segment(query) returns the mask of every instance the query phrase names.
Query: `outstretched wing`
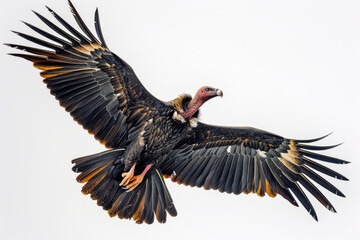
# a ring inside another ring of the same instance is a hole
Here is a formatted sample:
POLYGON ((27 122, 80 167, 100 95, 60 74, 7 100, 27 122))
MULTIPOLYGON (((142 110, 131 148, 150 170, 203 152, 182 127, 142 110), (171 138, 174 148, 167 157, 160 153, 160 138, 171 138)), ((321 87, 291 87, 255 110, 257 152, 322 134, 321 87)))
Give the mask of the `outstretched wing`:
POLYGON ((49 8, 48 9, 56 19, 67 31, 59 27, 41 15, 35 12, 38 17, 61 38, 54 35, 30 24, 24 23, 30 28, 47 39, 46 41, 23 33, 14 32, 20 36, 32 42, 51 50, 36 48, 14 44, 7 44, 8 46, 23 50, 32 54, 21 54, 13 53, 12 55, 24 58, 33 62, 35 67, 44 71, 40 73, 51 92, 65 109, 71 114, 73 118, 100 141, 110 148, 127 145, 142 129, 149 115, 164 103, 150 94, 140 82, 131 68, 126 62, 111 52, 107 47, 102 34, 97 9, 95 13, 95 26, 99 40, 91 33, 70 1, 69 2, 71 11, 83 33, 79 32, 57 14, 49 8))
POLYGON ((291 140, 260 130, 252 128, 236 128, 212 126, 200 123, 169 153, 161 168, 163 174, 179 184, 201 187, 218 190, 222 192, 239 194, 242 192, 247 194, 251 192, 256 193, 260 196, 268 195, 274 198, 278 193, 294 205, 298 206, 296 200, 290 192, 291 191, 313 217, 317 221, 317 215, 311 203, 303 191, 302 186, 306 189, 323 205, 331 211, 335 212, 334 207, 310 180, 314 181, 334 194, 345 197, 342 192, 315 172, 314 170, 335 178, 343 180, 349 180, 340 174, 320 164, 316 160, 334 163, 349 163, 346 161, 315 153, 308 150, 326 150, 337 146, 315 146, 303 144, 314 142, 323 138, 308 140, 291 140))

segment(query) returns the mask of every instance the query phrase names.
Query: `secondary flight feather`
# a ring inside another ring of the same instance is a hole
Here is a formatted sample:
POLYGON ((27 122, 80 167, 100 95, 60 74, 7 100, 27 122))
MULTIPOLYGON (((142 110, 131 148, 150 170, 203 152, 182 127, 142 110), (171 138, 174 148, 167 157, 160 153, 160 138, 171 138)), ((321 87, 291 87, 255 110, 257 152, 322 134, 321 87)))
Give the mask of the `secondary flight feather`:
POLYGON ((11 53, 10 55, 24 58, 32 62, 36 68, 42 70, 40 74, 51 93, 79 124, 110 150, 73 160, 73 171, 80 173, 76 180, 85 184, 82 189, 83 194, 88 194, 112 216, 128 219, 133 219, 138 223, 153 223, 155 218, 162 223, 166 221, 167 215, 176 216, 177 212, 170 194, 165 184, 164 177, 181 184, 217 190, 229 193, 255 193, 260 196, 268 195, 273 198, 279 194, 295 206, 300 202, 313 218, 317 220, 316 212, 303 190, 304 188, 329 210, 335 213, 335 208, 319 189, 315 186, 314 182, 336 195, 344 197, 343 193, 319 174, 320 173, 342 180, 349 179, 320 163, 325 162, 340 164, 349 162, 314 152, 329 149, 338 146, 315 146, 309 144, 320 140, 324 137, 308 140, 297 140, 285 138, 265 131, 253 128, 212 126, 198 121, 199 108, 208 100, 223 95, 221 90, 207 86, 200 88, 193 98, 186 94, 167 102, 159 100, 149 93, 141 83, 130 66, 122 59, 110 51, 105 42, 100 25, 98 9, 95 13, 95 26, 97 37, 88 29, 70 0, 70 9, 81 31, 77 30, 51 9, 47 8, 58 23, 55 23, 36 12, 33 13, 52 31, 46 31, 41 28, 25 23, 31 29, 38 34, 41 38, 18 32, 13 32, 41 47, 37 48, 15 44, 5 44, 11 47, 22 50, 28 53, 11 53))

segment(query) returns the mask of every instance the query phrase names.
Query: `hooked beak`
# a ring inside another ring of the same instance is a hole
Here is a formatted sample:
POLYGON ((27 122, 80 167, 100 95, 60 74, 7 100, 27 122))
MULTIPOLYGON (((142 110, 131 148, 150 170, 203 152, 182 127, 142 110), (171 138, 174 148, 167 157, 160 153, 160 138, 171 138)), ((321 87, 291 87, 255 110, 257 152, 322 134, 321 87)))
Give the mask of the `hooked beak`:
POLYGON ((217 97, 218 96, 223 97, 223 92, 219 89, 215 89, 214 91, 217 97))

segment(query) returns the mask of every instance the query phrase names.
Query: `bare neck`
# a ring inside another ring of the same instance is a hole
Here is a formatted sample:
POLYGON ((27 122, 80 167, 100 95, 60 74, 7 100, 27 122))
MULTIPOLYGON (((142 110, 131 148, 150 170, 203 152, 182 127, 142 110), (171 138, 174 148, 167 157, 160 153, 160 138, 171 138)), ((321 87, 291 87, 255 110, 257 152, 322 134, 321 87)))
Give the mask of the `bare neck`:
POLYGON ((193 99, 189 102, 188 107, 186 112, 181 112, 180 115, 186 119, 190 119, 201 106, 204 102, 197 94, 193 99))

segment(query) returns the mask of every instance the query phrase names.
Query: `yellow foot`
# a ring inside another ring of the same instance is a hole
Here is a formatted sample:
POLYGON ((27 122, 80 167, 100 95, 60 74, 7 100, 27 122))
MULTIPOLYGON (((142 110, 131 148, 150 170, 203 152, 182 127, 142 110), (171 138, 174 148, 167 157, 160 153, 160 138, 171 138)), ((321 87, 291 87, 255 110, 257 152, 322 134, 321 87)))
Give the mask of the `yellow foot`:
POLYGON ((134 171, 129 170, 131 171, 122 173, 122 175, 123 179, 119 185, 120 186, 126 186, 130 181, 133 177, 134 175, 134 171))
POLYGON ((129 192, 133 190, 141 183, 143 179, 143 175, 136 175, 138 176, 133 176, 130 181, 130 183, 126 185, 126 188, 128 189, 128 193, 129 192))

